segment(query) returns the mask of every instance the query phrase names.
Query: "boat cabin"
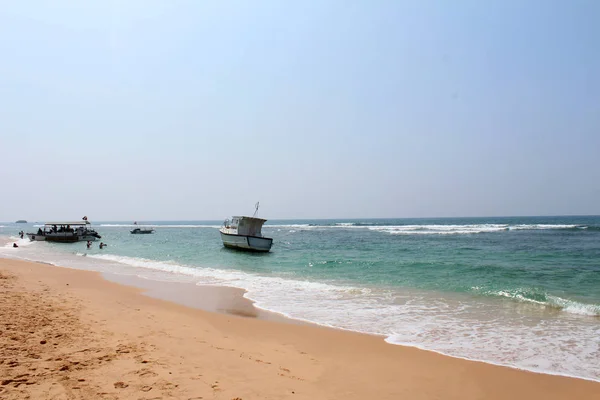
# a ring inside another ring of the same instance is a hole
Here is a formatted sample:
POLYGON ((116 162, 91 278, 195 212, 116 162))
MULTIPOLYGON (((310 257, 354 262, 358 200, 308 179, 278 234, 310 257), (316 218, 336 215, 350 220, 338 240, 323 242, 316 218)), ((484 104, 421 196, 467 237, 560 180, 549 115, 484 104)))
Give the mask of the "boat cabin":
POLYGON ((262 237, 262 233, 261 231, 263 224, 268 220, 254 217, 238 216, 234 216, 231 221, 227 228, 231 230, 235 230, 238 235, 251 236, 262 237))
MULTIPOLYGON (((74 222, 49 222, 44 224, 44 233, 73 233, 77 230, 82 231, 91 223, 87 221, 76 221, 74 222)), ((40 233, 41 229, 37 232, 40 233)))

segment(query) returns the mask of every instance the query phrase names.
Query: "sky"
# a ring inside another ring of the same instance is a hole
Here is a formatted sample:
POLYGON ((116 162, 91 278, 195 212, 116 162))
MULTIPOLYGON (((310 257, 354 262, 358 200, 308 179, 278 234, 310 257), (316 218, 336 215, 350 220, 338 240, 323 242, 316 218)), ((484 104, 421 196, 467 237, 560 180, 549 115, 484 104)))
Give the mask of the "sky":
POLYGON ((600 214, 600 1, 512 0, 407 1, 395 0, 211 1, 156 0, 24 1, 5 2, 0 9, 0 221, 74 219, 87 215, 92 220, 220 220, 232 215, 252 215, 256 201, 261 202, 260 216, 270 219, 487 216, 600 214))

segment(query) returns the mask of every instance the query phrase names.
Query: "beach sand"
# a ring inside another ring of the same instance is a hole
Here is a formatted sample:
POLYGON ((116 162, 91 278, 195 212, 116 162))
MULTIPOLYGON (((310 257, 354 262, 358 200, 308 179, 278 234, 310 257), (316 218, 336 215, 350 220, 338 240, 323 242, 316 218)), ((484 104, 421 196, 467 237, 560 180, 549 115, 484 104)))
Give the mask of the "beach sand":
POLYGON ((260 317, 251 304, 243 299, 239 290, 198 290, 199 296, 217 296, 225 300, 207 302, 218 305, 214 309, 230 313, 213 313, 142 294, 142 290, 108 281, 97 273, 0 258, 0 399, 382 399, 600 399, 600 383, 564 377, 539 374, 454 358, 412 348, 387 344, 379 337, 260 317))

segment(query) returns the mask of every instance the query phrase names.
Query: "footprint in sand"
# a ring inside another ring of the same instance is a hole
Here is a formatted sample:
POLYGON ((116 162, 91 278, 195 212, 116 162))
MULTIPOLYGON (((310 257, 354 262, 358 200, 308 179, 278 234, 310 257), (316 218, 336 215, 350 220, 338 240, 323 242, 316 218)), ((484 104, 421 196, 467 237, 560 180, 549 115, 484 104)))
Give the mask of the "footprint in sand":
POLYGON ((158 374, 150 370, 146 369, 143 369, 136 372, 139 376, 144 377, 154 377, 158 376, 158 374))

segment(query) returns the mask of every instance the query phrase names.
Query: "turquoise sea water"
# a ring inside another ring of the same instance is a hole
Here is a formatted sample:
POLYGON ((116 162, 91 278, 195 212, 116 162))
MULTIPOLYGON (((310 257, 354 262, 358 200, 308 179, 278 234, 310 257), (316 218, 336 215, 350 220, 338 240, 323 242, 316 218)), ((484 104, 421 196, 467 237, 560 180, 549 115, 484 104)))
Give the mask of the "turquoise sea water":
MULTIPOLYGON (((345 329, 384 335, 388 342, 414 346, 452 355, 531 370, 600 380, 600 217, 527 217, 491 218, 268 221, 262 233, 275 239, 272 252, 267 254, 242 253, 223 248, 218 233, 219 221, 143 222, 157 230, 153 235, 130 235, 131 222, 95 222, 94 226, 109 246, 101 251, 96 245, 88 251, 84 243, 56 244, 19 240, 19 250, 6 247, 0 250, 0 256, 46 261, 66 266, 141 276, 152 279, 243 287, 258 306, 296 318, 345 329)), ((39 224, 18 225, 0 222, 0 235, 15 237, 18 230, 34 231, 39 224)))

